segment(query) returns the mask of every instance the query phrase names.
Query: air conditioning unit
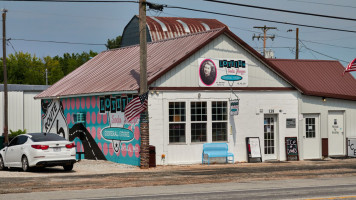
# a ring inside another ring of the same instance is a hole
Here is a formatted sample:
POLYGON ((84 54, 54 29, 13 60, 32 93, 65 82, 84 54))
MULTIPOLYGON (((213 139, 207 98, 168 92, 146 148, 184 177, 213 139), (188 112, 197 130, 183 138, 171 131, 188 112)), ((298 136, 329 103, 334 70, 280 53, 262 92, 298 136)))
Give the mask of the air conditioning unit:
POLYGON ((86 120, 86 115, 83 113, 76 113, 74 114, 73 115, 73 119, 74 123, 81 123, 85 124, 86 120))

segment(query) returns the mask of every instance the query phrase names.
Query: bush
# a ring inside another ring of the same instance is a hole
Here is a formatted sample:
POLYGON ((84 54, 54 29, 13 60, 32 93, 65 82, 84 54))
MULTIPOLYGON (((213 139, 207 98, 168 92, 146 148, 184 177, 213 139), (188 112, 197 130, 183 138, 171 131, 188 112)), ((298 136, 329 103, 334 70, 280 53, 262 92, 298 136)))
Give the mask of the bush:
POLYGON ((7 137, 12 138, 13 138, 21 134, 26 134, 26 129, 22 130, 20 129, 16 131, 14 131, 10 130, 10 132, 11 134, 7 137))

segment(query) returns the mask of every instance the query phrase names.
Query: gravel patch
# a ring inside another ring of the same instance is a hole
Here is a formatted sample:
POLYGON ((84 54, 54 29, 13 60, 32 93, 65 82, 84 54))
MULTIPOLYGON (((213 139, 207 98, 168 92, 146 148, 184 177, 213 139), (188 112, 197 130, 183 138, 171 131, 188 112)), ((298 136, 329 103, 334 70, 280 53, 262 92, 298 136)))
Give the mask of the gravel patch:
POLYGON ((64 170, 62 166, 43 168, 32 168, 30 172, 23 172, 21 168, 12 168, 5 170, 0 171, 0 178, 3 177, 35 177, 58 176, 62 176, 85 175, 105 174, 112 173, 120 173, 133 172, 141 169, 136 166, 114 163, 114 162, 99 160, 82 160, 74 164, 73 170, 68 172, 64 170))

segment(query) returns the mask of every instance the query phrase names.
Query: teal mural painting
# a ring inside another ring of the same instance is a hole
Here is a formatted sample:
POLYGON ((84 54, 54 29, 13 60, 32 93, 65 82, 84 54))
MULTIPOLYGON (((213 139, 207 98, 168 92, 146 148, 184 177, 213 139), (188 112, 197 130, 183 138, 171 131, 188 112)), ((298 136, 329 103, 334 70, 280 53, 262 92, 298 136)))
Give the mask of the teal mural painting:
MULTIPOLYGON (((139 166, 140 164, 140 147, 141 139, 140 134, 139 117, 129 122, 127 122, 124 116, 125 107, 133 97, 132 95, 122 95, 120 96, 94 96, 86 97, 66 98, 58 100, 42 100, 42 131, 44 131, 46 121, 61 121, 62 126, 66 125, 68 127, 59 127, 68 130, 63 135, 68 139, 76 144, 77 152, 84 152, 84 156, 81 158, 99 160, 108 160, 113 162, 139 166), (62 110, 62 114, 57 114, 49 120, 52 108, 54 104, 59 106, 62 110), (62 115, 64 119, 60 119, 62 115)), ((54 122, 53 128, 49 130, 58 134, 56 123, 54 122)))

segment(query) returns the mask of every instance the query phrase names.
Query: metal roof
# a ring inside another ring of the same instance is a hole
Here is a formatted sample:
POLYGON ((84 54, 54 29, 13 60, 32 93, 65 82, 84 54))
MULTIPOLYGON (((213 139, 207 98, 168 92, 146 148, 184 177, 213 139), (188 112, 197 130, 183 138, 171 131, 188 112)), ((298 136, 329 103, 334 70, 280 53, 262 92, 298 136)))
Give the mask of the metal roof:
MULTIPOLYGON (((139 83, 140 59, 139 55, 140 51, 139 45, 105 51, 99 54, 75 70, 35 97, 36 98, 56 98, 67 96, 102 94, 124 93, 128 91, 137 91, 139 88, 139 83)), ((156 80, 162 75, 183 61, 215 38, 224 33, 224 29, 217 29, 206 32, 193 34, 185 36, 157 42, 147 43, 147 79, 149 84, 156 80)))
POLYGON ((192 18, 170 17, 153 17, 147 16, 146 21, 147 25, 152 41, 157 41, 177 37, 189 34, 208 31, 214 29, 227 27, 226 25, 215 19, 206 19, 192 18))
POLYGON ((323 60, 302 60, 280 59, 268 59, 277 69, 280 73, 280 74, 286 78, 305 95, 325 97, 341 99, 352 100, 356 100, 356 80, 350 73, 346 73, 343 77, 344 68, 339 61, 323 60))
MULTIPOLYGON (((50 87, 47 85, 29 85, 13 84, 8 84, 7 87, 8 91, 28 91, 39 92, 45 90, 50 87)), ((4 84, 0 84, 0 91, 4 91, 4 84)))
MULTIPOLYGON (((352 100, 356 100, 356 81, 351 74, 347 73, 342 77, 344 67, 337 61, 307 60, 273 59, 266 59, 260 54, 246 43, 226 28, 222 28, 188 35, 181 37, 148 43, 147 48, 147 74, 148 86, 160 77, 178 65, 214 39, 223 34, 229 37, 253 56, 259 60, 283 79, 299 90, 302 94, 316 96, 352 100)), ((56 98, 67 96, 77 96, 137 92, 139 88, 139 50, 139 45, 105 51, 99 54, 50 87, 50 88, 36 96, 35 98, 56 98)))

